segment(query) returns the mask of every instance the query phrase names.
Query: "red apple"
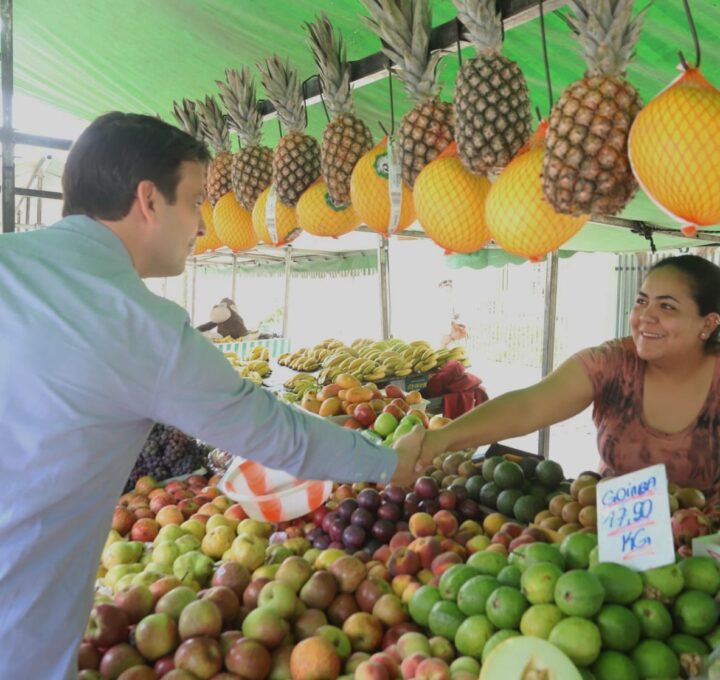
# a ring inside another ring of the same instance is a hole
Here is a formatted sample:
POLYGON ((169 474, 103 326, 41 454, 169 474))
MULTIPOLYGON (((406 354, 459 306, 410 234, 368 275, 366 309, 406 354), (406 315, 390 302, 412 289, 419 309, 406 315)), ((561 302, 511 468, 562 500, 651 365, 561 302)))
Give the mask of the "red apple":
POLYGON ((116 606, 125 611, 128 618, 129 624, 136 624, 153 610, 154 598, 151 590, 147 586, 139 584, 134 584, 124 589, 115 594, 114 601, 116 606))
POLYGON ((223 514, 227 517, 231 519, 235 519, 241 521, 247 518, 247 515, 241 505, 236 503, 232 505, 225 510, 223 514))
POLYGON ((400 398, 396 398, 392 400, 391 405, 397 406, 403 414, 407 414, 410 409, 409 405, 404 399, 400 398))
POLYGON ((363 427, 368 428, 372 426, 376 418, 376 414, 372 407, 367 403, 360 403, 353 409, 353 416, 363 427))
POLYGON ((134 523, 136 518, 132 511, 125 507, 121 506, 117 506, 113 514, 112 524, 112 528, 123 536, 127 535, 134 523))
POLYGON ((218 637, 222 630, 223 619, 220 609, 213 601, 207 599, 192 601, 184 607, 180 615, 178 626, 179 633, 182 640, 200 636, 218 637))
POLYGON ((145 617, 139 622, 134 631, 135 645, 145 658, 151 661, 156 661, 173 652, 179 643, 179 639, 177 631, 177 624, 174 618, 164 613, 154 613, 145 617))
POLYGON ((215 571, 211 580, 212 587, 223 586, 230 588, 241 601, 243 594, 251 579, 251 574, 247 568, 233 561, 229 561, 220 564, 215 571))
POLYGON ((134 666, 124 671, 118 676, 117 680, 157 680, 158 676, 154 669, 144 664, 134 666))
POLYGON ((400 407, 393 403, 390 403, 383 408, 383 413, 387 413, 395 417, 398 421, 402 419, 405 414, 400 407))
POLYGON ((233 643, 225 656, 225 665, 228 670, 239 675, 246 680, 263 680, 269 675, 272 665, 272 657, 266 648, 255 640, 245 638, 233 643))
POLYGON ((100 667, 100 673, 103 678, 117 678, 124 671, 135 666, 143 664, 144 660, 138 651, 130 645, 126 643, 121 643, 111 647, 105 651, 101 660, 100 667))
POLYGON ((314 636, 300 642, 293 648, 290 658, 290 666, 292 678, 306 680, 323 680, 337 678, 341 671, 341 661, 333 645, 323 637, 314 636))
POLYGON ((355 598, 361 610, 367 613, 372 613, 373 608, 381 596, 392 592, 391 586, 387 581, 373 577, 369 577, 360 584, 355 593, 355 598))
POLYGON ((101 657, 100 653, 91 642, 82 642, 79 647, 78 654, 78 670, 85 670, 83 669, 95 670, 99 669, 101 657))
POLYGON ((225 586, 214 586, 200 593, 201 600, 210 600, 217 606, 221 614, 223 626, 226 628, 236 620, 240 607, 240 602, 238 597, 233 590, 225 586))
POLYGON ((388 384, 385 388, 385 394, 388 398, 393 399, 399 398, 404 400, 406 396, 405 392, 401 388, 396 385, 388 384))
POLYGON ((102 648, 109 648, 127 640, 129 631, 129 621, 126 612, 115 605, 107 604, 98 604, 93 607, 86 629, 84 640, 102 648))
POLYGON ((149 506, 151 510, 157 514, 161 508, 167 505, 174 505, 176 499, 172 495, 162 492, 153 496, 150 500, 149 506))
POLYGON ((340 627, 350 616, 359 611, 359 607, 355 598, 352 594, 346 593, 340 593, 331 604, 327 611, 328 619, 332 625, 340 627))
POLYGON ((130 534, 131 539, 135 541, 148 542, 154 541, 161 527, 159 523, 154 519, 148 517, 138 518, 132 526, 130 534))
POLYGON ((421 566, 419 557, 415 552, 407 548, 403 547, 393 551, 388 561, 388 568, 392 577, 401 574, 407 574, 414 575, 420 570, 421 566))
POLYGON ((175 668, 174 663, 174 659, 173 655, 168 655, 157 660, 154 665, 154 669, 159 677, 160 679, 175 668))
POLYGON ((174 661, 176 669, 182 669, 193 673, 200 678, 209 678, 221 671, 223 664, 223 659, 220 644, 217 640, 207 637, 194 637, 183 642, 175 652, 174 661))
POLYGON ((343 632, 347 635, 351 642, 353 650, 358 651, 362 651, 370 653, 379 650, 383 636, 383 627, 381 622, 377 618, 370 614, 363 612, 356 612, 346 619, 342 626, 343 632))

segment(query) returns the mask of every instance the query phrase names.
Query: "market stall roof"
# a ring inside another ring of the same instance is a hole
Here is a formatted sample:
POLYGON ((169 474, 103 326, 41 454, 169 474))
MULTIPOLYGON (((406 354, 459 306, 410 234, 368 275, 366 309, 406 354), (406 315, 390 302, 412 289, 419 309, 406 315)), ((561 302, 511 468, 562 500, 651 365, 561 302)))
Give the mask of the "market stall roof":
MULTIPOLYGON (((169 120, 172 101, 184 97, 196 99, 218 92, 214 81, 223 78, 225 69, 255 64, 275 51, 289 58, 304 79, 316 72, 303 25, 324 11, 346 38, 349 59, 356 60, 378 51, 379 41, 357 18, 364 10, 358 0, 295 0, 286 3, 275 0, 129 0, 116 2, 89 0, 25 0, 14 5, 15 85, 17 90, 87 119, 112 109, 159 113, 169 120)), ((695 51, 681 0, 657 0, 651 5, 629 77, 646 102, 677 76, 678 49, 692 61, 695 51)), ((533 19, 506 31, 505 53, 520 64, 528 80, 533 104, 547 114, 548 102, 538 19, 533 19)), ((547 14, 546 27, 554 95, 583 74, 583 65, 560 9, 547 14)), ((703 69, 712 78, 720 65, 720 42, 714 39, 720 25, 720 1, 694 0, 692 8, 701 44, 703 69)), ((645 250, 644 238, 625 230, 590 224, 564 247, 570 250, 645 250)), ((382 134, 380 124, 391 126, 387 77, 355 89, 357 113, 369 123, 377 138, 382 134)), ((677 230, 678 225, 641 193, 621 216, 677 230)), ((450 99, 459 61, 451 53, 442 60, 443 97, 450 99)), ((457 15, 451 0, 433 0, 435 26, 451 20, 457 15)), ((309 106, 309 131, 319 137, 326 121, 321 104, 309 106)), ((395 111, 401 114, 409 107, 399 82, 394 87, 395 111)), ((278 126, 270 120, 264 128, 264 142, 272 147, 278 139, 278 126)), ((657 236, 658 247, 677 247, 672 240, 657 236)), ((504 0, 504 6, 521 6, 524 0, 504 0)), ((472 55, 472 48, 464 48, 464 58, 472 55)), ((545 1, 549 8, 564 3, 545 1)), ((16 128, 23 130, 22 120, 16 120, 16 128)), ((638 0, 636 10, 647 4, 638 0)), ((680 246, 688 243, 678 237, 680 246)))

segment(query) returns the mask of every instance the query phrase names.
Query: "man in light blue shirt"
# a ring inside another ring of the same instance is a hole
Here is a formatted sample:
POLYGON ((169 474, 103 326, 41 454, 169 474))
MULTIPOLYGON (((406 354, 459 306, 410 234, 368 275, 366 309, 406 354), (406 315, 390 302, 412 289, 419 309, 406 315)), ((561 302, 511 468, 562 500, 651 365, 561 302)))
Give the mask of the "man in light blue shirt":
POLYGON ((239 377, 219 351, 191 327, 184 309, 149 292, 141 278, 181 274, 197 235, 205 232, 198 209, 203 199, 207 148, 184 133, 152 117, 114 113, 99 118, 82 134, 69 154, 63 179, 65 219, 45 231, 0 236, 0 592, 0 679, 69 680, 76 678, 76 651, 91 608, 95 572, 117 499, 154 421, 170 424, 219 447, 302 478, 410 483, 414 476, 423 434, 414 430, 393 450, 379 448, 355 433, 281 404, 271 395, 239 377))

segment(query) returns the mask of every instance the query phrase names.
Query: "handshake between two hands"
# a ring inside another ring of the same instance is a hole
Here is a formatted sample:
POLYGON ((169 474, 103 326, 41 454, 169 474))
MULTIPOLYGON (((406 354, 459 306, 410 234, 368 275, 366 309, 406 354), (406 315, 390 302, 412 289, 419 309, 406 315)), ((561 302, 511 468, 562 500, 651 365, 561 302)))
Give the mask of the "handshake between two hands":
POLYGON ((433 442, 430 441, 433 434, 428 431, 421 425, 416 425, 412 430, 397 440, 393 446, 398 458, 398 464, 390 483, 406 486, 413 484, 417 478, 430 464, 433 458, 438 452, 434 450, 433 442))

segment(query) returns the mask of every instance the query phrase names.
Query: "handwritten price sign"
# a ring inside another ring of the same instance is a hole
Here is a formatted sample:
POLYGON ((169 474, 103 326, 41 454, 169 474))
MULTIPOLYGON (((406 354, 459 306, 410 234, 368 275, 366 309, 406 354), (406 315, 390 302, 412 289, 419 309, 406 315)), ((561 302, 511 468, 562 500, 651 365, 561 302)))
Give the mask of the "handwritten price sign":
POLYGON ((673 545, 665 465, 659 464, 625 475, 599 482, 597 490, 599 561, 619 563, 640 570, 647 569, 673 563, 675 558, 673 545))

